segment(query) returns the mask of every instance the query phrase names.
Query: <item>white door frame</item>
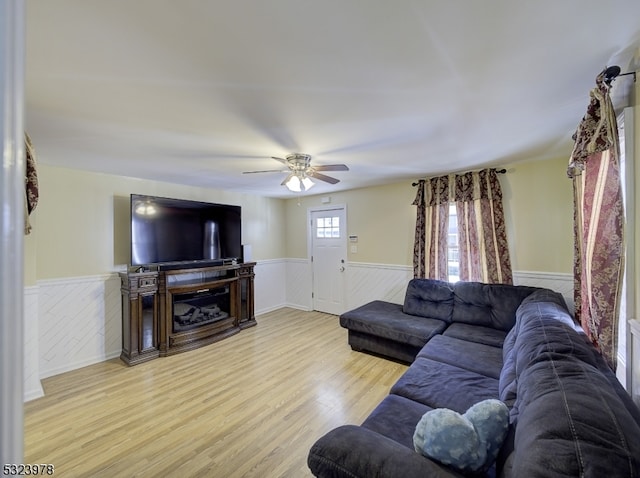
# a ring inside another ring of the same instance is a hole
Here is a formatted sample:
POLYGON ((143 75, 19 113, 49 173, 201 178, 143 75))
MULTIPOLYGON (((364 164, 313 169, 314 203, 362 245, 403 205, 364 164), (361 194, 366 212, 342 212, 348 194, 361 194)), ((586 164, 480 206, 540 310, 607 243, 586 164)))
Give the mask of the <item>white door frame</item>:
MULTIPOLYGON (((345 233, 343 237, 345 248, 345 262, 344 266, 347 270, 348 262, 348 230, 347 226, 348 222, 347 209, 347 204, 333 204, 333 205, 309 207, 307 210, 307 260, 310 265, 309 270, 312 297, 311 298, 311 310, 314 310, 314 301, 313 294, 315 290, 315 285, 313 280, 314 270, 314 265, 312 260, 313 244, 313 228, 311 227, 312 215, 315 212, 323 212, 333 210, 341 210, 344 212, 345 222, 345 233)), ((342 303, 346 306, 346 300, 347 278, 345 273, 344 283, 344 287, 342 291, 342 303)))

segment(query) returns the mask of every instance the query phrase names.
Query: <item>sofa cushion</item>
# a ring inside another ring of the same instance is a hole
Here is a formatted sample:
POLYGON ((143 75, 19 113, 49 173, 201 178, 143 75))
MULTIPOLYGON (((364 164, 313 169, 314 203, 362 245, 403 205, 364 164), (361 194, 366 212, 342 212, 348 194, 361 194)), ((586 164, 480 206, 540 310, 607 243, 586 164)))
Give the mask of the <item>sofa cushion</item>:
POLYGON ((489 284, 474 282, 456 282, 454 286, 454 304, 452 316, 453 321, 484 326, 508 332, 513 326, 515 322, 515 313, 523 299, 539 288, 501 284, 489 284))
POLYGON ((438 319, 450 323, 452 319, 452 311, 454 302, 453 287, 451 283, 432 279, 412 279, 409 283, 406 291, 403 312, 407 314, 430 318, 438 319))
POLYGON ((444 408, 435 409, 425 413, 416 427, 414 434, 414 447, 416 451, 430 458, 461 471, 474 473, 487 470, 495 461, 509 426, 508 409, 500 400, 491 399, 482 401, 472 406, 463 414, 444 408))
POLYGON ((419 402, 434 408, 448 408, 458 412, 463 413, 474 404, 483 400, 498 397, 498 380, 445 363, 422 357, 418 357, 408 369, 391 388, 390 393, 399 395, 419 402))
POLYGON ((475 342, 496 347, 502 347, 505 338, 507 334, 505 331, 487 327, 463 323, 451 323, 444 332, 443 335, 461 339, 468 341, 475 342))
POLYGON ((432 408, 425 405, 401 396, 391 394, 385 397, 376 407, 362 424, 362 426, 387 437, 409 448, 413 449, 413 435, 416 425, 424 414, 432 408))
POLYGON ((374 301, 340 315, 340 325, 345 328, 385 338, 399 342, 421 347, 433 336, 442 332, 447 324, 441 320, 419 317, 403 313, 401 305, 382 301, 374 301))
POLYGON ((502 368, 502 349, 483 344, 476 343, 442 335, 436 335, 427 343, 419 353, 417 357, 422 357, 445 363, 474 372, 491 378, 498 379, 502 368))

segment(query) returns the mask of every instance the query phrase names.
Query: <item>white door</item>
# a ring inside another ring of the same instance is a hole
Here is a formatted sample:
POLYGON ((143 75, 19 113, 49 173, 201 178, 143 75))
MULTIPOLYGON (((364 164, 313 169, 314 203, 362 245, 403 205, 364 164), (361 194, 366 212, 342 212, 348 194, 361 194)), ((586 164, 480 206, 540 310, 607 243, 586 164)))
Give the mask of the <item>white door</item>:
POLYGON ((310 229, 311 240, 313 293, 313 309, 319 311, 337 315, 345 312, 345 272, 347 256, 346 217, 345 207, 331 209, 315 210, 310 211, 311 220, 310 229))

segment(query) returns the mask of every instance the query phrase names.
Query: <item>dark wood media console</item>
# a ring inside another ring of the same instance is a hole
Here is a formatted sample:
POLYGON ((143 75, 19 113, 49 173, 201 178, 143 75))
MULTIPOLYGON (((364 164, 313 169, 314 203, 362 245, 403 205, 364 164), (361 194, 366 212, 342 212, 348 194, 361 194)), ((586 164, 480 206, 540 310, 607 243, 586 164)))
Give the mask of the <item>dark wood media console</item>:
POLYGON ((254 262, 228 265, 197 268, 120 273, 121 281, 123 339, 121 359, 129 365, 134 365, 161 356, 165 356, 197 348, 226 338, 256 324, 254 313, 254 262))

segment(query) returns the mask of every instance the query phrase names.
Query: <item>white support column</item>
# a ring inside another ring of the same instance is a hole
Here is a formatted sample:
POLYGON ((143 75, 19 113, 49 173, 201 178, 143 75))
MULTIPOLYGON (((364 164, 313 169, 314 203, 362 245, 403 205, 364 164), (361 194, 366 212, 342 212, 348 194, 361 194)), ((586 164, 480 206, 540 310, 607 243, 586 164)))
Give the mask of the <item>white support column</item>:
POLYGON ((23 258, 24 212, 24 48, 24 2, 20 0, 1 0, 0 6, 0 129, 2 136, 2 162, 0 166, 0 425, 0 465, 23 463, 23 258))

